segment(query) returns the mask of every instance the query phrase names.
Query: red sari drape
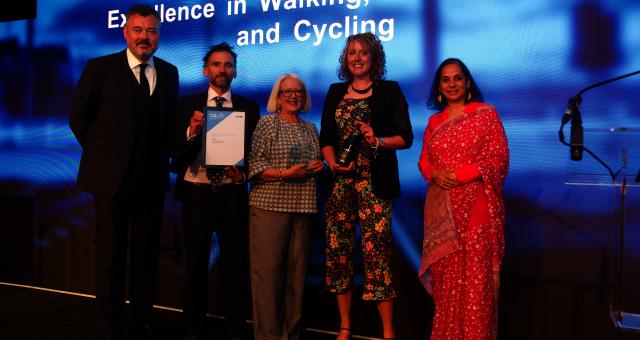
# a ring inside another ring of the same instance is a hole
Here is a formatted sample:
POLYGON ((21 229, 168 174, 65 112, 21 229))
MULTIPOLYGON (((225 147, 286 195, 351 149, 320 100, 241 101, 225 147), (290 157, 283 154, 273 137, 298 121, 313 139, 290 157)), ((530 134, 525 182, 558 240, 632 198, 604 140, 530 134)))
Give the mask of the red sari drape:
POLYGON ((433 116, 426 129, 423 150, 420 161, 420 170, 428 181, 434 169, 458 170, 473 167, 479 172, 479 177, 450 190, 445 190, 434 184, 429 186, 425 203, 425 217, 422 261, 419 271, 419 276, 433 297, 436 308, 431 339, 495 339, 497 318, 496 312, 499 283, 499 273, 504 253, 504 208, 502 189, 508 168, 508 147, 504 129, 496 111, 492 106, 482 103, 469 103, 461 115, 452 119, 436 119, 446 117, 446 111, 433 116))

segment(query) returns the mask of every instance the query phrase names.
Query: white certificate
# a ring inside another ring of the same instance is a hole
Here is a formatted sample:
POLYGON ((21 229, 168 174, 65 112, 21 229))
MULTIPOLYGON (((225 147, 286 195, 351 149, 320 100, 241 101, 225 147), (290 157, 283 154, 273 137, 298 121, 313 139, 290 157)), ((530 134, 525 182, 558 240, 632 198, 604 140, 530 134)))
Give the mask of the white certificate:
POLYGON ((245 163, 245 119, 246 113, 242 111, 238 111, 231 108, 224 108, 206 107, 204 112, 205 120, 205 135, 203 139, 203 147, 205 158, 205 167, 216 168, 230 166, 244 167, 245 163))

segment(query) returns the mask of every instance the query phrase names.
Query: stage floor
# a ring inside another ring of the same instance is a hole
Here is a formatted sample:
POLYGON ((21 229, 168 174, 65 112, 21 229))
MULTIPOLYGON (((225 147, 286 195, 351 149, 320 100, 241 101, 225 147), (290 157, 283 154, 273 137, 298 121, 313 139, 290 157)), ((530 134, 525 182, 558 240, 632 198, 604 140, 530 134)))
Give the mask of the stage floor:
MULTIPOLYGON (((28 339, 97 339, 96 324, 94 318, 95 301, 93 296, 53 290, 37 287, 18 285, 0 282, 0 339, 7 340, 19 339, 23 340, 28 339)), ((161 339, 184 339, 184 330, 181 319, 182 311, 158 306, 156 310, 158 334, 161 334, 161 339)), ((301 340, 333 340, 336 336, 334 332, 315 329, 302 329, 301 340)), ((211 340, 220 338, 218 331, 222 323, 222 319, 212 315, 206 333, 211 340)), ((247 321, 246 327, 247 339, 252 339, 251 322, 247 321)), ((377 339, 354 335, 353 339, 377 339)))

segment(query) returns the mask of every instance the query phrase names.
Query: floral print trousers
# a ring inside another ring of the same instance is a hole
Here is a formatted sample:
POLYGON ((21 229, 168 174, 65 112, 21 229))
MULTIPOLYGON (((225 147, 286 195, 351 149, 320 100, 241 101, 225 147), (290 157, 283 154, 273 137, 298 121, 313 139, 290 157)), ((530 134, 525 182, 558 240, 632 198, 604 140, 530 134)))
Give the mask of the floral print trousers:
POLYGON ((353 261, 356 235, 355 226, 359 221, 361 236, 361 244, 363 253, 364 275, 363 300, 382 301, 394 298, 395 294, 392 284, 391 255, 391 200, 378 198, 374 193, 369 176, 345 177, 338 175, 336 179, 330 196, 326 203, 326 263, 327 267, 326 284, 328 290, 333 293, 341 294, 347 292, 351 288, 354 274, 354 268, 353 261))

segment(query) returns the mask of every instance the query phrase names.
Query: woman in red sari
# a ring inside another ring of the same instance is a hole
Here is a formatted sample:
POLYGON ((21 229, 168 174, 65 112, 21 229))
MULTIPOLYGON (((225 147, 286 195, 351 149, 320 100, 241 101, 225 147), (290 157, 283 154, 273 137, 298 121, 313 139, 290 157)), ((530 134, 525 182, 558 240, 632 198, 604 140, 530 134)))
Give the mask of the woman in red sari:
POLYGON ((497 314, 500 269, 504 251, 504 207, 502 188, 507 173, 509 155, 507 141, 500 118, 492 106, 482 102, 482 96, 469 71, 462 61, 451 58, 442 62, 436 71, 428 103, 429 107, 440 110, 430 118, 424 134, 424 142, 419 163, 421 174, 429 183, 425 206, 423 252, 419 275, 428 292, 432 295, 435 305, 435 312, 431 340, 447 339, 482 340, 496 338, 497 314))

